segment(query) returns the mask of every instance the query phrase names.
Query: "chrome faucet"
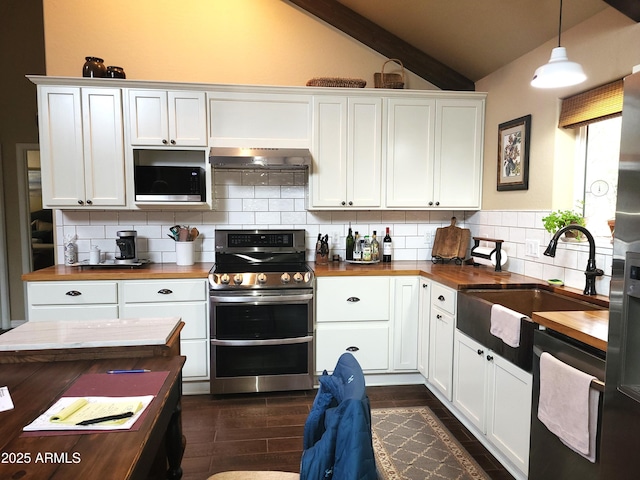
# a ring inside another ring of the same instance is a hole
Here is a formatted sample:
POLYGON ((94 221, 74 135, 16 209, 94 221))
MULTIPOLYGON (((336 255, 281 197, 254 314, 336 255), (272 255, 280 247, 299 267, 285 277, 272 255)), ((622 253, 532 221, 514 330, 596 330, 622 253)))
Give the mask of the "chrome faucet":
POLYGON ((595 257, 595 242, 591 233, 585 228, 579 225, 575 225, 571 224, 562 228, 555 233, 544 253, 545 256, 555 257, 558 238, 564 233, 569 230, 577 230, 584 233, 589 243, 589 254, 588 261, 585 273, 586 281, 584 292, 585 295, 596 295, 595 281, 596 277, 604 275, 604 270, 596 268, 595 257))

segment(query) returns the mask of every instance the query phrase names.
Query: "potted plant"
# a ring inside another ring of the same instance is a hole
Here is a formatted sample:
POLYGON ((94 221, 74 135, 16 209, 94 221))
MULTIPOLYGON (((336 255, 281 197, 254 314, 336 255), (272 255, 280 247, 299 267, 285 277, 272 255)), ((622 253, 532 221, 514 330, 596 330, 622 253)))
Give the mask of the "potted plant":
MULTIPOLYGON (((586 224, 585 219, 581 213, 578 213, 572 210, 557 210, 542 218, 544 227, 549 233, 554 234, 559 230, 564 227, 571 224, 579 225, 584 227, 586 224)), ((579 242, 582 238, 582 233, 578 231, 571 231, 565 232, 565 238, 576 238, 579 242)))

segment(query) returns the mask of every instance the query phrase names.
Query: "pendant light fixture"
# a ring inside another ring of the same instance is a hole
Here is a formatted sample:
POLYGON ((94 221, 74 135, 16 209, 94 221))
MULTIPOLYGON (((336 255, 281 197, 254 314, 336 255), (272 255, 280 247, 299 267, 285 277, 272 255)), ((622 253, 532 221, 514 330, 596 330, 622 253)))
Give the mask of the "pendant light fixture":
POLYGON ((569 86, 578 84, 586 80, 586 76, 580 64, 568 60, 566 48, 562 47, 560 42, 561 38, 562 18, 562 0, 560 0, 560 9, 558 39, 558 46, 552 50, 549 62, 535 70, 531 85, 537 88, 556 88, 569 86))

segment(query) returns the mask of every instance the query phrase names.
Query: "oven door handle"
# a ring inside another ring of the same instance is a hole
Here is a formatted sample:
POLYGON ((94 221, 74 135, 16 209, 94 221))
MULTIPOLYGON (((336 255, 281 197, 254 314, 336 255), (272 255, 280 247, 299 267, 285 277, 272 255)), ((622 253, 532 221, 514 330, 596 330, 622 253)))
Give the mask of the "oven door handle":
POLYGON ((280 339, 249 340, 225 340, 211 339, 210 341, 211 345, 220 346, 228 346, 232 347, 243 346, 257 346, 280 345, 287 345, 305 343, 309 343, 313 341, 313 336, 303 336, 305 337, 300 337, 280 339))
POLYGON ((313 299, 313 294, 287 294, 283 295, 276 295, 262 296, 258 295, 254 296, 250 295, 236 296, 231 295, 225 296, 210 296, 211 303, 249 303, 256 304, 279 303, 287 302, 292 303, 298 303, 307 302, 313 299))

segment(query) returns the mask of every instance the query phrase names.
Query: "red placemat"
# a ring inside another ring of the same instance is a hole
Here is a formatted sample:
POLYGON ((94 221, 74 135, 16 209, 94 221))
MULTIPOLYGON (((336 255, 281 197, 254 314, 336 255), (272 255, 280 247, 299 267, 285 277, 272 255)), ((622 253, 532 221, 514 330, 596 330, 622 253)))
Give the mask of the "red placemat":
MULTIPOLYGON (((85 374, 80 376, 67 390, 61 397, 75 397, 98 396, 117 397, 157 395, 162 387, 169 373, 168 371, 159 371, 157 372, 110 374, 85 374)), ((144 420, 148 411, 148 406, 129 430, 87 430, 83 429, 60 431, 37 431, 23 432, 21 437, 68 435, 123 432, 139 430, 140 426, 144 420)))

